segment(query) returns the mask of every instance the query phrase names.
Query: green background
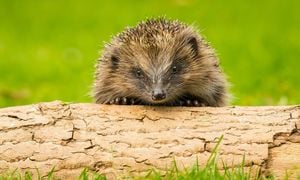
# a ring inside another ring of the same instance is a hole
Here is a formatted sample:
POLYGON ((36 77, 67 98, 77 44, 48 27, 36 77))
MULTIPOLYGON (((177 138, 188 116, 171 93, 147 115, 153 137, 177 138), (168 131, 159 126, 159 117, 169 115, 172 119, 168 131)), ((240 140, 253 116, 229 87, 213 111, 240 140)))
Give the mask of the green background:
POLYGON ((154 17, 163 15, 169 18, 176 19, 196 25, 217 51, 221 60, 221 64, 232 85, 231 91, 235 97, 233 104, 244 105, 263 105, 296 104, 300 102, 300 71, 298 60, 300 56, 300 1, 292 0, 283 1, 277 0, 260 1, 256 0, 249 1, 219 0, 200 1, 192 0, 175 0, 163 1, 159 0, 149 1, 144 0, 134 1, 98 1, 94 0, 76 1, 66 0, 62 1, 10 0, 0 0, 0 107, 49 101, 57 99, 72 102, 93 102, 89 95, 93 80, 94 66, 105 41, 109 41, 111 36, 121 31, 127 26, 132 26, 147 17, 154 17))

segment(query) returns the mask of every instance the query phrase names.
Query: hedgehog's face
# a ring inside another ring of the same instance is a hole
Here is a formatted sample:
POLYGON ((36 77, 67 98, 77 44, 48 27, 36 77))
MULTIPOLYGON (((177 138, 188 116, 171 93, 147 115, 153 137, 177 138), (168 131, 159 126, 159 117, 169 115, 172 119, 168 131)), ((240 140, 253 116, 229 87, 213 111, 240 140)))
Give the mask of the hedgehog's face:
POLYGON ((174 39, 159 44, 155 44, 155 46, 143 46, 140 44, 135 44, 131 46, 122 47, 111 57, 113 65, 118 66, 119 72, 118 74, 123 78, 122 88, 126 87, 130 92, 127 93, 146 104, 164 104, 166 103, 171 104, 184 95, 186 83, 190 83, 188 81, 190 74, 189 72, 193 70, 192 65, 197 62, 198 52, 198 43, 196 37, 187 37, 180 40, 174 39))
POLYGON ((136 93, 139 99, 140 99, 146 103, 154 104, 158 104, 172 101, 177 96, 179 96, 180 92, 180 88, 183 84, 183 79, 181 76, 184 71, 183 63, 174 62, 174 63, 167 65, 161 65, 159 64, 155 66, 154 65, 149 69, 145 69, 141 67, 136 67, 132 68, 130 73, 132 77, 132 83, 135 84, 136 90, 138 90, 136 93))

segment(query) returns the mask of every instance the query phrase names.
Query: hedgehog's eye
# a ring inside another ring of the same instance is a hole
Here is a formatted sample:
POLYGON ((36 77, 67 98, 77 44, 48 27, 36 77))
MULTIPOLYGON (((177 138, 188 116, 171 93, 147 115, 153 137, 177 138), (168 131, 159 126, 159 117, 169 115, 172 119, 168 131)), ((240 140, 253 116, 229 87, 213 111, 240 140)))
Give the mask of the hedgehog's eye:
POLYGON ((140 70, 136 70, 136 76, 139 78, 143 77, 142 72, 140 70))
POLYGON ((172 73, 175 74, 179 71, 178 70, 177 66, 173 66, 172 69, 172 73))

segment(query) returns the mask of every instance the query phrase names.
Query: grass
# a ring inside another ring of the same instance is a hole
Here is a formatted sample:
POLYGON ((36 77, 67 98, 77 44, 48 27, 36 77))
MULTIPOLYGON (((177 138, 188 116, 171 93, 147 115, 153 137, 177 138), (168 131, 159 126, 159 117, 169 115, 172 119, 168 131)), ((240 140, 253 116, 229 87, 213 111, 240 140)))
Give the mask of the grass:
MULTIPOLYGON (((275 177, 271 176, 266 177, 261 175, 259 169, 254 169, 256 170, 250 168, 246 169, 245 164, 245 156, 240 166, 232 168, 227 166, 223 161, 222 171, 218 164, 219 159, 218 156, 218 149, 223 138, 223 136, 221 136, 218 141, 204 167, 200 167, 198 158, 195 164, 191 167, 186 168, 182 170, 179 169, 176 163, 176 159, 174 159, 172 166, 165 171, 161 171, 154 169, 150 169, 146 175, 134 176, 130 176, 119 179, 148 180, 192 180, 196 179, 215 180, 248 180, 250 179, 257 180, 266 179, 273 180, 275 177)), ((23 177, 17 170, 4 174, 0 174, 0 180, 18 180, 23 179, 27 180, 36 179, 49 179, 47 180, 55 179, 55 172, 54 168, 44 177, 42 177, 37 169, 37 177, 33 177, 30 172, 25 172, 23 177)), ((84 168, 81 173, 78 177, 78 180, 86 180, 90 179, 97 180, 106 180, 106 176, 96 172, 92 171, 87 168, 84 168)), ((288 174, 286 174, 285 179, 288 179, 288 174)))
POLYGON ((134 25, 139 21, 149 17, 164 15, 170 18, 177 19, 196 25, 207 38, 218 52, 222 66, 233 85, 232 91, 236 98, 232 104, 247 105, 263 105, 296 104, 300 102, 300 91, 298 59, 300 55, 300 23, 298 22, 300 1, 289 0, 285 1, 263 1, 255 0, 247 2, 231 0, 225 1, 184 0, 122 1, 109 1, 99 0, 75 1, 67 0, 58 2, 46 1, 21 0, 19 1, 0 1, 0 107, 18 105, 58 99, 71 102, 88 102, 92 101, 89 94, 93 78, 94 65, 104 41, 108 41, 112 35, 121 31, 125 26, 134 25))
POLYGON ((273 177, 267 178, 260 176, 258 169, 253 174, 251 167, 247 172, 245 169, 244 158, 239 167, 229 168, 223 161, 223 167, 224 171, 221 171, 218 165, 218 149, 223 138, 222 136, 218 141, 204 167, 200 167, 197 158, 195 165, 190 168, 186 168, 183 170, 179 170, 176 163, 174 159, 173 166, 169 169, 163 174, 155 169, 150 171, 146 176, 139 177, 136 179, 143 179, 160 180, 162 179, 171 180, 175 179, 180 180, 192 180, 197 179, 214 180, 233 179, 237 180, 260 179, 272 179, 273 177))

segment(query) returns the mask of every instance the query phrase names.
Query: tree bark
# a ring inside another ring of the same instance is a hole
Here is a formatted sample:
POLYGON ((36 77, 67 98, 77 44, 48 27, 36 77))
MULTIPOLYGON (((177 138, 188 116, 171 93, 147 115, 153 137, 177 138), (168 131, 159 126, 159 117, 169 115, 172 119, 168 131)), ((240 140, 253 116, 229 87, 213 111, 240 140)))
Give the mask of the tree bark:
POLYGON ((123 176, 129 173, 142 173, 154 167, 161 170, 171 166, 174 159, 179 167, 188 167, 194 165, 197 158, 200 164, 205 164, 219 137, 225 135, 219 151, 220 158, 230 166, 240 165, 245 154, 245 166, 261 167, 264 173, 272 172, 278 177, 284 177, 286 169, 291 178, 300 174, 300 106, 232 107, 217 108, 207 107, 162 107, 83 104, 69 104, 56 101, 54 102, 0 109, 0 173, 17 168, 21 171, 38 169, 43 175, 55 166, 56 175, 63 179, 71 179, 78 176, 85 166, 105 174, 112 178, 123 176))

